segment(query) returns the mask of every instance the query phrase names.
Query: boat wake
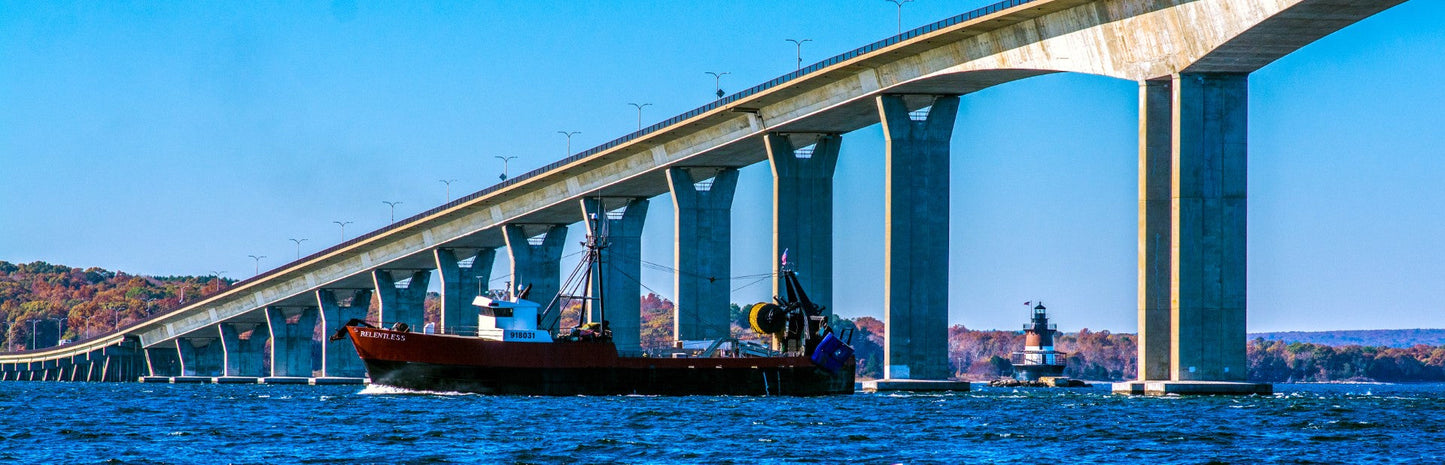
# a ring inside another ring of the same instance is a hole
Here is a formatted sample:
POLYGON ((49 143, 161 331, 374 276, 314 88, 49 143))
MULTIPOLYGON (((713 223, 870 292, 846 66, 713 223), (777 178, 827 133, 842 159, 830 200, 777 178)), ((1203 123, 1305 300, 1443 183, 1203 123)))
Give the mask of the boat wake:
POLYGON ((439 391, 417 390, 385 385, 373 384, 369 384, 357 394, 366 395, 418 395, 441 396, 461 396, 474 395, 476 394, 453 391, 439 391))

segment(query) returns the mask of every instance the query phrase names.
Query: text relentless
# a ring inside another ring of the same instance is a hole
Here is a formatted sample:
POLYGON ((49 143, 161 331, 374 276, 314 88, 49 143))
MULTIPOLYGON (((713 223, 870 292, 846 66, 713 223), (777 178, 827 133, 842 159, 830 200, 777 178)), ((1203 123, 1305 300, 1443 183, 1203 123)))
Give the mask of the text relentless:
POLYGON ((395 341, 405 341, 406 337, 401 334, 377 332, 373 331, 360 331, 359 334, 362 337, 383 339, 395 341))

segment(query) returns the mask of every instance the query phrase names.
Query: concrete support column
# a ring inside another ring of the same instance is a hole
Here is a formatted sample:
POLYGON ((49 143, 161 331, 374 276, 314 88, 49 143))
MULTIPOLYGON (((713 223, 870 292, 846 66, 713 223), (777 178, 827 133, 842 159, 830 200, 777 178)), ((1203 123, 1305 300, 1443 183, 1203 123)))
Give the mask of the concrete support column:
POLYGON ((59 381, 59 365, 57 360, 52 359, 50 360, 46 360, 42 362, 42 370, 40 380, 45 381, 59 381))
POLYGON ((181 371, 178 351, 174 346, 170 347, 159 346, 144 349, 147 368, 150 376, 177 376, 181 375, 181 371))
POLYGON ((600 254, 601 265, 592 278, 591 296, 603 295, 601 304, 604 315, 598 315, 596 305, 588 305, 586 321, 599 321, 606 318, 618 352, 640 353, 641 237, 649 202, 643 198, 621 199, 584 198, 581 202, 584 218, 589 229, 601 229, 606 237, 607 244, 600 254), (620 204, 608 204, 608 199, 620 204))
POLYGON ((221 375, 224 362, 224 352, 219 336, 198 336, 181 337, 176 339, 176 344, 179 355, 182 376, 193 376, 212 377, 221 375))
POLYGON ((675 210, 675 232, 674 255, 676 305, 675 316, 675 335, 678 340, 714 340, 730 336, 729 306, 730 302, 731 250, 731 205, 738 178, 738 170, 731 168, 718 169, 709 184, 693 174, 703 169, 669 168, 667 174, 675 210))
POLYGON ((270 336, 268 325, 259 324, 220 323, 220 329, 225 361, 223 376, 233 376, 258 377, 265 376, 264 369, 265 354, 263 349, 270 336))
POLYGON ((478 322, 478 310, 472 303, 475 297, 485 292, 494 263, 496 250, 492 248, 482 248, 466 254, 459 260, 456 249, 438 248, 434 252, 439 277, 441 281, 439 332, 450 334, 475 335, 478 322), (460 262, 470 260, 469 267, 461 267, 460 262))
MULTIPOLYGON (((320 289, 316 293, 323 323, 323 336, 328 338, 342 328, 351 319, 365 319, 372 296, 372 290, 357 290, 353 293, 348 306, 342 306, 336 295, 336 290, 320 289)), ((322 377, 365 377, 365 368, 353 344, 349 339, 337 341, 322 341, 322 377)))
POLYGON ((70 381, 76 367, 73 357, 65 357, 55 361, 56 366, 54 370, 54 377, 50 380, 61 381, 70 381))
POLYGON ((65 379, 71 381, 89 381, 89 376, 91 364, 91 360, 88 353, 84 354, 79 354, 69 357, 70 361, 71 367, 65 379))
POLYGON ((414 331, 422 331, 425 313, 424 303, 431 274, 431 270, 416 270, 411 272, 409 282, 405 288, 397 288, 396 273, 402 270, 387 270, 379 269, 372 272, 373 280, 380 303, 380 326, 389 327, 398 322, 407 324, 414 331))
POLYGON ((911 113, 904 95, 882 95, 877 100, 887 146, 886 180, 885 269, 885 377, 891 379, 946 379, 950 373, 947 354, 949 243, 949 191, 950 141, 959 103, 958 96, 933 96, 927 112, 911 113))
POLYGON ((139 341, 132 336, 124 339, 120 344, 104 348, 101 352, 104 358, 99 369, 99 380, 111 382, 122 381, 134 381, 147 372, 145 353, 138 349, 139 341))
POLYGON ((79 375, 81 381, 94 382, 103 381, 102 376, 104 364, 108 362, 109 358, 104 355, 104 349, 92 351, 84 355, 86 362, 85 372, 79 375))
POLYGON ((814 303, 824 306, 824 315, 832 315, 833 273, 833 178, 842 137, 835 134, 798 136, 812 142, 812 150, 798 150, 789 136, 770 132, 765 138, 773 179, 773 241, 772 258, 774 275, 772 295, 781 295, 785 286, 779 273, 781 255, 786 249, 790 268, 795 270, 809 297, 814 303))
POLYGON ((312 373, 312 345, 318 313, 315 307, 296 308, 266 307, 265 311, 272 339, 271 377, 310 377, 312 373))
POLYGON ((546 228, 535 245, 530 239, 539 235, 534 229, 530 234, 526 225, 516 224, 508 224, 503 227, 506 242, 511 260, 511 271, 514 288, 519 289, 530 285, 531 289, 527 299, 537 302, 544 306, 541 310, 542 323, 539 328, 555 332, 560 320, 558 305, 554 300, 560 289, 560 260, 568 228, 564 225, 538 225, 546 228))
POLYGON ((1172 79, 1144 81, 1140 82, 1139 109, 1138 304, 1138 380, 1170 380, 1171 346, 1171 322, 1172 224, 1171 220, 1173 127, 1172 79))
POLYGON ((1208 381, 1242 381, 1247 378, 1246 351, 1247 125, 1248 95, 1247 74, 1186 73, 1173 77, 1173 180, 1172 227, 1174 248, 1172 258, 1172 379, 1208 381))

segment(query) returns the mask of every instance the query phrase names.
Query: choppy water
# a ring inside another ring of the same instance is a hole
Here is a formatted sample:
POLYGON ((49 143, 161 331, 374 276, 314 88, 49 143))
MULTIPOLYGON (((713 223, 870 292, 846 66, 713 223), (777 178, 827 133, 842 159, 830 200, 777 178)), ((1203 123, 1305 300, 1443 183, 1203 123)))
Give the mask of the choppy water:
POLYGON ((1104 387, 1078 390, 980 389, 970 393, 934 395, 870 394, 825 398, 671 397, 585 397, 545 398, 462 395, 397 394, 360 386, 155 385, 0 381, 0 462, 11 463, 675 463, 977 463, 981 462, 1244 463, 1436 462, 1445 457, 1445 385, 1279 385, 1274 397, 1139 398, 1110 395, 1104 387))

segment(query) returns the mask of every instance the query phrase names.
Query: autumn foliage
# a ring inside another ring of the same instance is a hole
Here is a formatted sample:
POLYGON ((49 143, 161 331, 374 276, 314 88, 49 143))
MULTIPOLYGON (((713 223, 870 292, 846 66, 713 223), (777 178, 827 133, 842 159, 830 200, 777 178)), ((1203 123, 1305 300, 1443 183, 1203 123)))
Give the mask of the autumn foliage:
POLYGON ((55 346, 59 340, 82 340, 103 334, 229 288, 231 281, 213 276, 198 277, 188 276, 157 277, 133 275, 96 268, 80 269, 40 262, 17 264, 0 261, 0 320, 4 326, 0 342, 6 350, 23 350, 30 347, 33 339, 35 347, 55 346))
MULTIPOLYGON (((17 264, 0 262, 0 348, 11 350, 53 346, 62 340, 82 340, 95 337, 228 289, 233 281, 213 276, 142 276, 95 268, 80 269, 40 262, 17 264)), ((1335 341, 1370 341, 1380 345, 1337 345, 1256 338, 1248 343, 1249 379, 1264 382, 1380 381, 1445 381, 1445 345, 1418 344, 1410 347, 1385 347, 1390 340, 1436 340, 1438 330, 1382 330, 1271 334, 1271 338, 1307 336, 1335 341)), ((1065 376, 1091 380, 1132 380, 1137 370, 1136 335, 1084 330, 1056 336, 1056 349, 1068 353, 1065 376)), ((958 379, 984 380, 1011 373, 1010 354, 1023 348, 1023 335, 1016 331, 971 330, 957 324, 947 329, 949 365, 958 379)), ((833 318, 832 327, 852 335, 861 378, 877 378, 883 375, 884 322, 866 316, 850 319, 833 318)), ((651 292, 641 298, 641 342, 644 350, 660 350, 673 347, 675 303, 651 292)), ((732 336, 742 340, 759 339, 748 327, 744 306, 731 305, 732 336)), ((427 321, 437 321, 439 306, 436 293, 430 293, 425 302, 427 321)), ((574 324, 580 316, 580 305, 564 308, 563 323, 574 324)))

